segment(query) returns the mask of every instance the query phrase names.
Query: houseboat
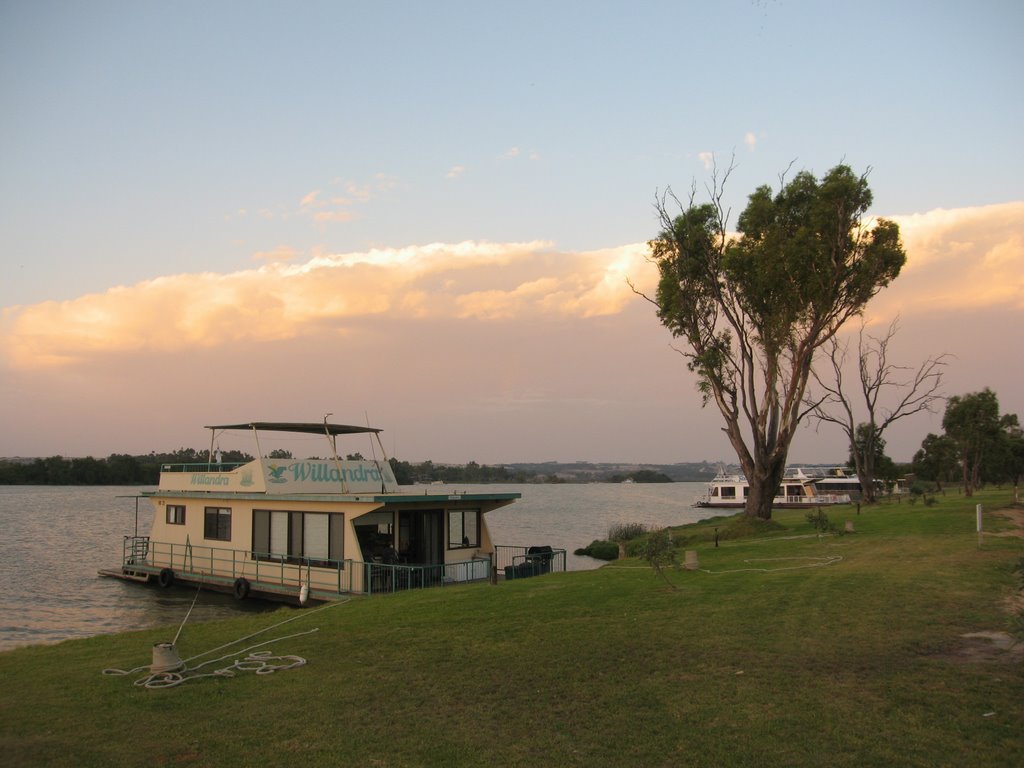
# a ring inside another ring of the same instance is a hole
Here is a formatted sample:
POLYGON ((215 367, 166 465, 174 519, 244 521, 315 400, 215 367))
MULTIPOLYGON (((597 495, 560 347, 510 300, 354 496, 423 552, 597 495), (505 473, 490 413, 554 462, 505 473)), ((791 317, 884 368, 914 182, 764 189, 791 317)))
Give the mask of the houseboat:
POLYGON ((300 602, 496 578, 499 570, 510 578, 565 569, 565 551, 539 547, 497 546, 492 540, 486 523, 486 513, 513 503, 521 494, 510 492, 455 492, 444 489, 423 490, 399 486, 383 449, 379 429, 330 423, 259 422, 210 426, 209 461, 203 464, 162 466, 157 490, 140 494, 152 503, 153 517, 148 535, 125 535, 121 567, 100 570, 101 575, 168 586, 172 584, 196 585, 233 594, 240 599, 250 596, 300 602), (324 436, 330 453, 327 459, 264 458, 259 441, 267 432, 324 436), (229 430, 251 432, 258 458, 237 465, 219 462, 218 437, 229 430), (373 459, 338 458, 337 438, 370 437, 373 459))
MULTIPOLYGON (((847 493, 822 492, 817 486, 814 478, 808 475, 801 469, 794 469, 786 471, 778 492, 773 501, 773 508, 801 508, 850 503, 852 497, 847 493)), ((721 470, 709 484, 704 495, 695 502, 697 507, 744 508, 749 491, 749 483, 742 474, 729 474, 721 470)))
POLYGON ((817 471, 814 475, 814 483, 819 492, 827 494, 847 494, 853 499, 859 499, 862 494, 862 486, 858 475, 845 467, 828 467, 817 471))

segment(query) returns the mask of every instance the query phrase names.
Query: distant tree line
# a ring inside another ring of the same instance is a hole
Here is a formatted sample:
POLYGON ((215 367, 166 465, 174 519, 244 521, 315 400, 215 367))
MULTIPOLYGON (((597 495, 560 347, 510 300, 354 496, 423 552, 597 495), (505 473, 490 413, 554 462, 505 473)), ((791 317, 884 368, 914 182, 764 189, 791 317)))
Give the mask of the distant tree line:
MULTIPOLYGON (((208 464, 208 452, 182 448, 173 452, 138 456, 123 454, 113 454, 106 458, 68 458, 57 456, 27 460, 0 460, 0 484, 11 485, 156 485, 159 481, 160 467, 165 464, 208 464)), ((220 458, 223 463, 241 463, 252 459, 250 455, 237 451, 223 451, 220 458)))
MULTIPOLYGON (((161 466, 168 464, 193 464, 205 466, 209 463, 208 451, 184 448, 172 452, 141 455, 113 454, 106 458, 68 458, 57 456, 45 458, 0 460, 0 485, 158 485, 161 466)), ((389 462, 400 485, 441 483, 450 484, 601 482, 671 482, 675 481, 663 473, 645 469, 628 472, 607 472, 591 465, 572 464, 574 469, 589 468, 589 473, 572 474, 559 471, 563 466, 536 465, 492 466, 471 461, 465 465, 437 464, 431 461, 412 463, 391 458, 389 462)), ((254 457, 241 451, 222 451, 218 459, 224 464, 237 464, 251 461, 254 457)), ((293 458, 289 451, 276 450, 269 453, 268 458, 286 459, 293 458)), ((345 457, 351 460, 362 460, 363 456, 357 453, 345 457)))
POLYGON ((390 463, 399 484, 404 485, 423 483, 510 483, 531 482, 536 474, 525 471, 512 471, 504 466, 490 466, 471 461, 465 465, 435 464, 430 460, 417 464, 391 459, 390 463))

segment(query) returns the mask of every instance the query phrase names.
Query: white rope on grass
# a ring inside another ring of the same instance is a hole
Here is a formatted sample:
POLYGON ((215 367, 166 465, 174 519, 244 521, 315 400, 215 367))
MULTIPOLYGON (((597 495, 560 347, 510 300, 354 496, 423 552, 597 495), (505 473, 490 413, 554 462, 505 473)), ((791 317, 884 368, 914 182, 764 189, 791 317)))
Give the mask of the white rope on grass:
POLYGON ((702 568, 696 569, 701 572, 716 575, 743 572, 774 572, 822 567, 835 564, 845 559, 840 555, 829 555, 827 556, 803 556, 768 558, 758 558, 744 559, 743 563, 770 562, 776 561, 805 560, 817 561, 800 565, 771 568, 745 568, 721 570, 716 571, 702 568))
MULTIPOLYGON (((160 644, 166 664, 158 664, 155 659, 153 664, 139 666, 130 670, 111 668, 104 669, 101 674, 111 676, 128 676, 147 670, 151 673, 134 681, 135 686, 151 689, 170 688, 188 681, 208 677, 233 677, 236 671, 252 671, 259 675, 268 675, 276 672, 303 666, 308 662, 305 658, 295 655, 273 655, 270 650, 251 653, 243 658, 235 658, 233 663, 208 673, 196 674, 202 668, 248 652, 269 644, 315 633, 319 627, 251 645, 236 653, 232 653, 189 667, 187 663, 253 638, 271 630, 326 609, 350 602, 351 597, 341 601, 329 603, 272 625, 256 632, 183 660, 178 659, 173 644, 160 644)), ((176 641, 184 625, 184 620, 175 637, 176 641)))
MULTIPOLYGON (((274 656, 270 651, 260 651, 240 659, 236 658, 231 664, 208 673, 196 674, 200 668, 231 658, 237 654, 232 654, 208 661, 191 668, 187 666, 177 671, 154 672, 133 682, 135 686, 151 689, 157 689, 174 687, 188 681, 208 677, 235 677, 235 671, 252 671, 259 675, 265 675, 302 666, 308 662, 305 658, 295 655, 274 656), (275 661, 287 662, 274 665, 275 661)), ((272 643, 314 633, 319 629, 314 629, 271 640, 243 649, 239 654, 245 653, 259 647, 272 643)), ((104 674, 119 674, 119 670, 104 670, 104 674)), ((128 675, 149 667, 141 667, 123 674, 128 675)))
MULTIPOLYGON (((691 569, 701 572, 715 575, 744 572, 773 572, 821 567, 838 563, 845 558, 840 555, 829 555, 827 556, 802 556, 771 558, 756 558, 744 559, 743 563, 748 563, 793 560, 806 560, 819 561, 800 565, 775 568, 744 568, 720 570, 715 571, 703 568, 691 569)), ((648 570, 651 566, 639 565, 633 566, 611 565, 605 565, 598 570, 618 569, 625 570, 637 569, 642 570, 648 570)))

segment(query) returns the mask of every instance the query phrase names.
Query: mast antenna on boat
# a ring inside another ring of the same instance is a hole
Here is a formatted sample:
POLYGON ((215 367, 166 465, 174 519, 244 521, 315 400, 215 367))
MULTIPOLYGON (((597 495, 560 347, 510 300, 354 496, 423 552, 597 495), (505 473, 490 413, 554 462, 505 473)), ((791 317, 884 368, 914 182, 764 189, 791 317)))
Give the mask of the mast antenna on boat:
POLYGON ((329 439, 331 445, 333 458, 336 462, 338 460, 336 446, 336 435, 332 434, 328 424, 328 417, 332 416, 334 412, 328 412, 324 414, 323 421, 326 433, 329 439))

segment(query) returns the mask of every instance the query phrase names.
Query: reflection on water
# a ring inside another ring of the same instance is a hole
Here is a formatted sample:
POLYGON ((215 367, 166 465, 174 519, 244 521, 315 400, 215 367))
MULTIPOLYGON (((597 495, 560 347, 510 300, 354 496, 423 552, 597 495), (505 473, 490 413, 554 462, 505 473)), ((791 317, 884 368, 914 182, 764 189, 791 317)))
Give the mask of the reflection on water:
MULTIPOLYGON (((136 531, 136 487, 98 487, 0 486, 0 650, 27 644, 54 642, 71 638, 160 626, 178 628, 197 594, 192 588, 158 589, 96 575, 99 568, 120 567, 123 537, 136 531)), ((568 550, 568 569, 575 570, 597 567, 601 562, 572 555, 573 550, 607 536, 609 526, 618 522, 638 522, 657 527, 693 522, 708 514, 690 506, 703 489, 703 484, 677 483, 667 484, 509 485, 429 487, 420 490, 445 495, 453 490, 512 491, 521 493, 523 498, 486 516, 493 540, 498 544, 525 545, 545 544, 568 550)), ((237 601, 231 596, 202 591, 188 621, 201 621, 236 615, 240 612, 276 610, 280 605, 257 600, 237 601)), ((148 500, 138 500, 138 534, 148 534, 152 512, 148 500)))

